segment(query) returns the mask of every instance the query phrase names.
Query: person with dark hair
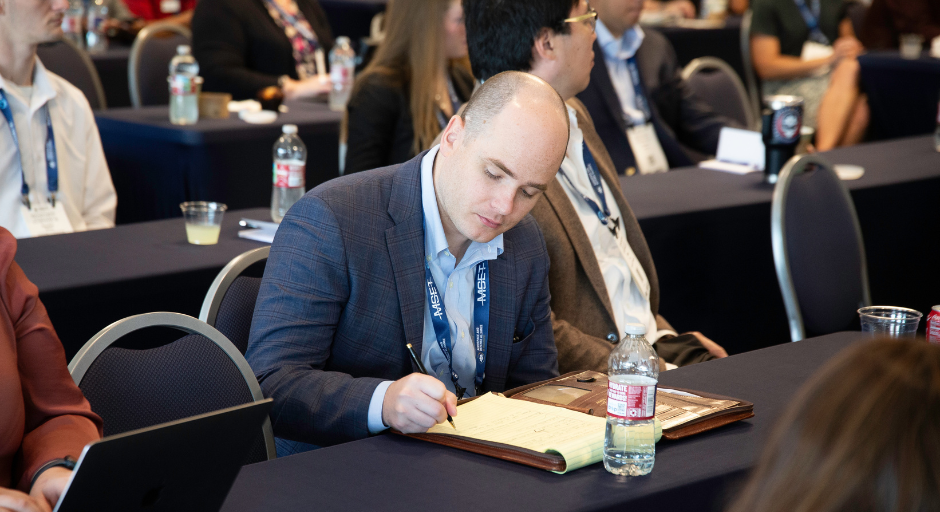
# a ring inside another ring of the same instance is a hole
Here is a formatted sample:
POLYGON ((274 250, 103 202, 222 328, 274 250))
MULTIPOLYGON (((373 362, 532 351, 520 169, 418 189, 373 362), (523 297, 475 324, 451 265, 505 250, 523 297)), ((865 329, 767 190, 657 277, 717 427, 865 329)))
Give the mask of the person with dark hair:
POLYGON ((940 509, 940 347, 920 340, 905 341, 883 339, 858 344, 841 353, 805 384, 778 421, 760 460, 743 492, 728 510, 732 512, 821 512, 868 511, 920 512, 940 509))
POLYGON ((549 281, 551 292, 552 322, 561 373, 577 370, 607 371, 607 358, 629 322, 647 325, 647 337, 667 363, 679 365, 689 364, 727 355, 721 347, 699 333, 679 335, 658 313, 659 291, 655 267, 640 226, 621 191, 614 165, 592 122, 590 114, 575 96, 589 85, 594 57, 593 46, 596 15, 585 0, 464 0, 470 61, 476 77, 485 79, 507 69, 525 71, 548 81, 565 100, 570 124, 566 155, 556 176, 532 212, 545 237, 551 262, 549 281))
POLYGON ((594 45, 595 55, 602 57, 592 70, 590 85, 577 96, 586 106, 619 174, 630 175, 687 166, 716 153, 721 129, 726 126, 741 127, 739 123, 718 114, 696 96, 683 78, 674 50, 666 37, 654 29, 642 28, 638 23, 644 0, 593 0, 592 4, 598 11, 597 40, 594 45), (644 126, 651 127, 653 133, 647 138, 649 147, 662 148, 658 166, 647 165, 638 137, 644 126))
POLYGON ((528 214, 552 179, 564 154, 568 130, 563 100, 545 81, 523 73, 505 73, 490 78, 469 101, 461 115, 452 116, 439 144, 405 163, 341 177, 313 189, 292 207, 277 231, 255 307, 247 356, 265 395, 275 400, 271 418, 281 454, 365 437, 391 427, 403 432, 423 432, 456 412, 456 399, 544 380, 558 375, 550 318, 547 256, 541 232, 528 214), (419 374, 405 346, 410 343, 430 375, 419 374))
POLYGON ((0 227, 0 298, 3 306, 0 310, 0 434, 0 510, 19 512, 48 512, 54 507, 69 481, 72 472, 67 457, 75 461, 80 455, 85 445, 100 438, 102 423, 69 375, 63 347, 38 296, 38 289, 26 276, 14 260, 17 242, 10 232, 0 227))
POLYGON ((318 74, 328 72, 318 67, 325 64, 326 57, 333 45, 333 38, 324 12, 317 0, 199 0, 192 18, 192 53, 199 63, 204 82, 203 91, 228 92, 237 100, 257 98, 259 92, 270 87, 279 87, 285 99, 309 98, 326 94, 331 86, 329 81, 319 81, 318 74), (325 62, 317 64, 316 51, 322 51, 325 62))
POLYGON ((385 19, 386 32, 375 56, 363 73, 357 77, 347 109, 347 149, 345 169, 346 174, 404 162, 418 153, 431 147, 435 138, 470 95, 474 85, 467 61, 467 50, 462 8, 459 0, 392 0, 388 6, 385 19))

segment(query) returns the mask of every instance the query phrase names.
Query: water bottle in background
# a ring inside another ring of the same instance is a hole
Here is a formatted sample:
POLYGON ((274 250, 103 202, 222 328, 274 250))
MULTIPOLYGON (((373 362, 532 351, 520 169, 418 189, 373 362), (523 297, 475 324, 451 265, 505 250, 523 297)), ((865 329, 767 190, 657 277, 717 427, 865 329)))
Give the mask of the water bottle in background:
POLYGON ((169 67, 170 108, 169 113, 171 123, 180 125, 193 124, 198 121, 198 101, 199 65, 191 54, 189 45, 179 45, 177 49, 177 54, 171 61, 169 67))
POLYGON ((108 16, 108 8, 104 0, 94 0, 87 6, 87 24, 86 41, 87 51, 90 53, 101 53, 108 49, 108 41, 105 32, 105 22, 108 16))
POLYGON ((330 78, 332 85, 329 98, 329 109, 336 111, 344 111, 349 99, 353 83, 355 68, 356 55, 351 45, 349 37, 341 36, 336 39, 336 43, 329 55, 330 67, 330 78))
POLYGON ((61 27, 66 38, 70 39, 80 47, 84 47, 84 32, 82 27, 82 23, 85 12, 84 4, 82 0, 70 0, 69 5, 64 13, 61 27))
POLYGON ((727 14, 728 4, 728 0, 703 0, 701 3, 700 14, 700 18, 705 19, 721 19, 727 14))
POLYGON ((283 134, 276 142, 273 149, 273 186, 271 206, 271 215, 274 222, 280 223, 292 205, 300 199, 305 193, 305 166, 307 155, 307 150, 305 145, 297 135, 297 125, 287 124, 282 127, 283 134))
POLYGON ((619 475, 636 476, 648 474, 653 469, 655 458, 655 442, 654 423, 656 390, 659 372, 659 358, 645 337, 646 327, 641 324, 627 324, 625 336, 609 357, 607 413, 607 423, 604 447, 604 466, 609 472, 619 475))

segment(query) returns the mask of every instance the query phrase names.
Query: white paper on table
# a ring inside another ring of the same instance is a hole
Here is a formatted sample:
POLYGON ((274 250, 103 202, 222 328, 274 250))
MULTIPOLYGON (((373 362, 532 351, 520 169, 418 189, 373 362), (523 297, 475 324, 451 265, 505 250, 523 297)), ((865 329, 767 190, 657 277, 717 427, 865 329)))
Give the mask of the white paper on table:
POLYGON ((716 159, 701 162, 698 166, 708 169, 739 174, 745 174, 764 170, 765 151, 761 133, 754 131, 726 127, 721 129, 716 159))
POLYGON ((833 46, 824 45, 814 41, 806 41, 803 45, 801 53, 801 60, 806 61, 827 58, 831 56, 834 52, 833 46))
POLYGON ((238 231, 238 237, 251 240, 267 243, 273 243, 275 233, 264 229, 247 229, 238 231))

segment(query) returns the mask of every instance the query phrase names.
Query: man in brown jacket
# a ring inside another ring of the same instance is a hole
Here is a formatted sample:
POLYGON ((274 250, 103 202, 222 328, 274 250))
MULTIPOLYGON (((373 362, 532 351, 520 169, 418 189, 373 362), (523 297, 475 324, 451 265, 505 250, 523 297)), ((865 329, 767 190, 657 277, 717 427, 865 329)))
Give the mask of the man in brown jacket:
POLYGON ((549 82, 567 102, 571 124, 568 152, 557 177, 531 212, 541 226, 552 264, 549 275, 553 328, 561 373, 578 370, 607 371, 607 359, 627 323, 641 323, 647 327, 647 336, 665 362, 680 366, 728 355, 722 348, 699 333, 677 334, 658 312, 659 299, 658 280, 648 246, 637 221, 621 191, 612 162, 592 123, 589 113, 575 95, 587 87, 594 58, 596 14, 584 0, 464 0, 469 53, 475 77, 483 80, 505 70, 527 71, 549 82))

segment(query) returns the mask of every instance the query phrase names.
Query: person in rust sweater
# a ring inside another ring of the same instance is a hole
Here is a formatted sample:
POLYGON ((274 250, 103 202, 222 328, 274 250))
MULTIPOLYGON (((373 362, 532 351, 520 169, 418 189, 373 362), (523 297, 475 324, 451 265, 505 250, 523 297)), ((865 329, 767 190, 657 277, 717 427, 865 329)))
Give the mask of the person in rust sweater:
POLYGON ((0 365, 0 511, 29 512, 48 512, 57 502, 71 475, 66 458, 78 459, 85 445, 101 436, 101 419, 92 412, 89 404, 71 378, 67 369, 64 350, 43 305, 38 297, 38 290, 14 261, 17 241, 6 229, 0 228, 0 365))

